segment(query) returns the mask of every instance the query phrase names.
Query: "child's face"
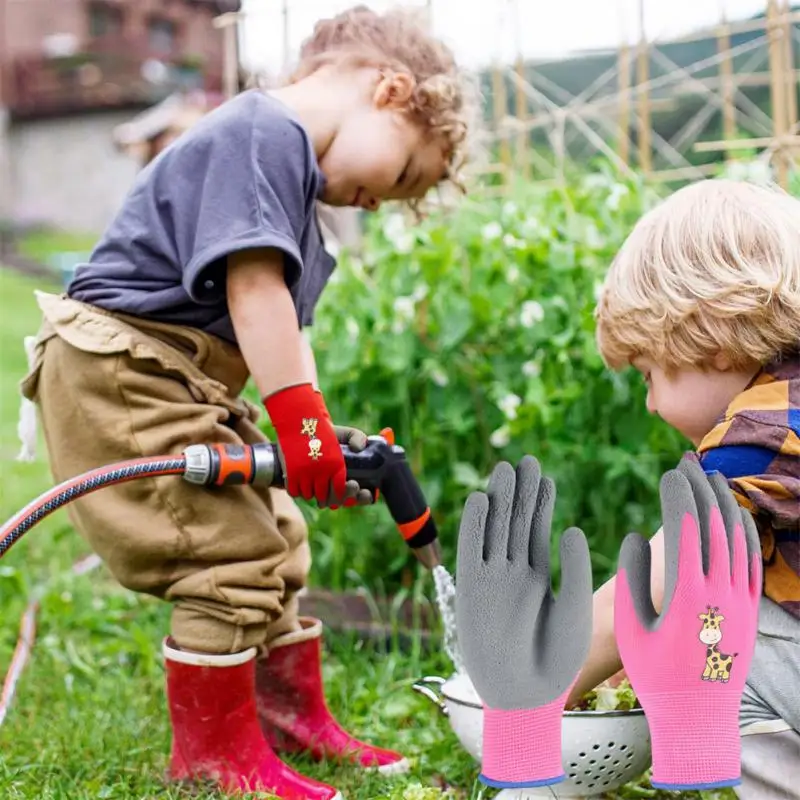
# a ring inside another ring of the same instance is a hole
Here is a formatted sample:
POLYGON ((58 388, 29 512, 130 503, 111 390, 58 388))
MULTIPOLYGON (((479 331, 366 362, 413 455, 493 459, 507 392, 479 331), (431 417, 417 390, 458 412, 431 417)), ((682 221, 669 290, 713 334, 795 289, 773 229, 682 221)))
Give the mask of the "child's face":
POLYGON ((684 368, 667 372, 646 357, 634 358, 632 364, 643 375, 648 389, 647 406, 649 412, 657 414, 666 422, 698 446, 707 433, 715 426, 734 397, 746 388, 758 370, 758 366, 742 371, 727 368, 722 359, 716 366, 704 370, 684 368))
POLYGON ((403 110, 411 88, 402 75, 382 79, 374 93, 345 116, 332 143, 320 160, 320 166, 326 178, 326 185, 322 200, 333 206, 354 206, 375 212, 384 200, 409 200, 421 198, 444 177, 447 167, 444 142, 434 137, 411 119, 403 110))

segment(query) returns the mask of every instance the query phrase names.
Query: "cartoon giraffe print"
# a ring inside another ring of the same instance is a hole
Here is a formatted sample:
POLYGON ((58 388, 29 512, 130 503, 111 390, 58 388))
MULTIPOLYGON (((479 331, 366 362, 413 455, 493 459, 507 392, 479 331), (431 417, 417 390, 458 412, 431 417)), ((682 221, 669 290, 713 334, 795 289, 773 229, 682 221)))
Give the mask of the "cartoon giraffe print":
POLYGON ((703 624, 699 637, 700 641, 706 645, 706 662, 704 671, 702 675, 703 680, 728 683, 734 659, 739 653, 727 654, 721 653, 717 646, 722 638, 721 623, 725 618, 719 611, 718 607, 707 606, 707 612, 698 615, 703 624))

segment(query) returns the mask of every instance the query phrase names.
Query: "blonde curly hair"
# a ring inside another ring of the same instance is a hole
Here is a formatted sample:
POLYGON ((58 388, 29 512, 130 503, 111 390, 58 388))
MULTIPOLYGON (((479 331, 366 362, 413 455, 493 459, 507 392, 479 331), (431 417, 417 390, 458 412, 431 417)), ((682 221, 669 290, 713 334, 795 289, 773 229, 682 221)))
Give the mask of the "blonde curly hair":
POLYGON ((408 74, 414 79, 415 86, 407 111, 415 120, 447 143, 448 172, 447 179, 464 191, 459 172, 468 159, 468 135, 478 107, 475 92, 464 74, 458 69, 452 50, 429 33, 419 12, 397 8, 381 15, 363 5, 357 5, 331 18, 318 21, 312 34, 301 46, 298 66, 288 77, 288 83, 298 82, 327 64, 347 64, 353 66, 376 66, 386 71, 408 74))
POLYGON ((724 355, 734 368, 746 368, 756 363, 763 364, 800 346, 800 201, 780 189, 727 179, 703 180, 680 189, 639 220, 610 267, 595 310, 597 345, 606 364, 615 370, 625 367, 638 357, 648 358, 667 371, 683 368, 705 368, 712 364, 716 355, 724 355))

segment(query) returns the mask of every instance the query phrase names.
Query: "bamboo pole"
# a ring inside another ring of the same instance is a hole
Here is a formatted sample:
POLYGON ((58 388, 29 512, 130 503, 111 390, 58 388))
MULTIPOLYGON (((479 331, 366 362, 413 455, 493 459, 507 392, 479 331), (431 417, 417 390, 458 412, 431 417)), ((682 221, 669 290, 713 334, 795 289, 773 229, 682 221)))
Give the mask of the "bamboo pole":
MULTIPOLYGON (((773 134, 776 139, 781 139, 787 133, 786 122, 786 83, 783 54, 785 49, 781 40, 783 33, 776 0, 768 0, 767 7, 767 15, 769 35, 769 45, 771 80, 771 101, 773 121, 773 134)), ((788 189, 788 167, 783 147, 777 146, 774 155, 778 184, 784 189, 788 189)))
POLYGON ((527 130, 526 124, 528 117, 528 99, 521 87, 521 82, 525 77, 525 65, 521 33, 520 7, 519 0, 509 0, 508 4, 509 8, 516 59, 515 63, 516 83, 515 106, 515 120, 517 124, 517 132, 515 145, 516 165, 517 173, 525 181, 529 180, 531 163, 529 155, 530 136, 527 130))
POLYGON ((529 144, 529 137, 525 124, 528 118, 528 99, 522 87, 522 83, 525 75, 524 60, 521 53, 517 57, 516 72, 519 79, 516 91, 516 116, 520 124, 516 142, 517 158, 517 164, 524 181, 530 180, 530 160, 528 156, 529 144))
POLYGON ((212 23, 215 28, 222 31, 223 39, 223 93, 227 100, 238 94, 239 82, 238 24, 241 12, 228 12, 214 18, 212 23))
POLYGON ((639 93, 638 112, 639 119, 638 132, 639 164, 643 174, 648 175, 652 169, 651 131, 650 94, 647 87, 649 80, 649 52, 646 38, 644 20, 644 0, 639 0, 639 25, 640 33, 637 76, 637 82, 642 89, 639 93))
POLYGON ((290 31, 289 24, 290 20, 289 15, 289 0, 283 0, 282 5, 282 33, 283 63, 282 67, 285 74, 288 71, 290 62, 290 31))
MULTIPOLYGON (((685 68, 678 67, 659 51, 654 51, 659 60, 673 64, 673 72, 649 80, 645 85, 636 85, 631 87, 631 96, 638 97, 644 91, 669 87, 674 90, 688 91, 692 86, 704 86, 711 90, 719 84, 719 77, 695 78, 695 73, 718 66, 720 60, 719 53, 703 59, 685 68), (676 75, 685 76, 686 80, 679 84, 676 80, 676 75)), ((582 116, 594 115, 601 117, 606 114, 613 115, 613 109, 619 106, 618 94, 596 98, 574 109, 582 116)), ((764 47, 768 42, 767 36, 762 36, 731 49, 731 57, 737 57, 764 47)), ((770 77, 768 71, 754 76, 737 76, 737 85, 769 85, 770 77)), ((567 101, 571 99, 571 95, 544 77, 541 72, 535 72, 536 79, 567 101)), ((657 108, 668 110, 676 104, 671 98, 650 99, 650 110, 657 108)), ((550 120, 550 115, 537 115, 530 119, 527 126, 529 130, 546 126, 550 120)), ((762 114, 766 123, 771 127, 771 120, 768 115, 762 114)))
POLYGON ((494 129, 499 140, 500 159, 503 169, 504 180, 506 180, 510 171, 511 161, 511 155, 507 132, 503 129, 503 122, 508 113, 507 91, 504 71, 499 64, 495 64, 492 72, 494 129))
MULTIPOLYGON (((730 55, 731 45, 730 31, 723 7, 721 23, 718 32, 718 51, 722 58, 720 62, 719 76, 722 93, 722 105, 723 139, 730 141, 736 137, 736 120, 735 89, 733 65, 733 60, 730 55)), ((731 159, 732 155, 727 149, 724 154, 727 161, 731 159)))
POLYGON ((784 44, 784 72, 786 83, 787 112, 786 119, 787 131, 794 133, 798 115, 797 98, 797 81, 795 67, 794 42, 794 24, 790 19, 791 9, 790 0, 785 0, 782 11, 784 22, 783 34, 784 44))
POLYGON ((780 138, 772 136, 758 137, 736 140, 732 142, 726 140, 697 142, 692 148, 697 152, 713 152, 723 150, 754 149, 767 148, 776 144, 783 146, 788 145, 800 146, 800 136, 792 135, 788 134, 780 138))
POLYGON ((630 68, 631 70, 630 48, 627 42, 623 42, 619 48, 618 59, 618 81, 619 113, 618 128, 619 126, 618 152, 621 160, 628 166, 630 161, 630 136, 631 114, 631 98, 630 93, 631 79, 630 68))

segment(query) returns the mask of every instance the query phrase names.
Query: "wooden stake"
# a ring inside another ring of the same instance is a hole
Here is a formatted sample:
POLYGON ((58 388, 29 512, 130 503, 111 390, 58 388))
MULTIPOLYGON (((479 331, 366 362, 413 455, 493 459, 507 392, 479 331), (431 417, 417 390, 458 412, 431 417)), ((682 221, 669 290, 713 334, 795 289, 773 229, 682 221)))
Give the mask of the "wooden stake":
POLYGON ((289 4, 288 0, 283 0, 282 9, 282 36, 283 58, 283 70, 285 74, 288 70, 290 61, 289 28, 289 4))
POLYGON ((524 180, 530 180, 530 161, 528 157, 529 139, 526 124, 528 117, 528 98, 524 91, 523 84, 525 73, 523 56, 519 54, 516 65, 516 73, 519 79, 516 89, 516 117, 520 124, 520 130, 517 136, 516 149, 517 165, 524 180))
POLYGON ((619 129, 618 152, 621 160, 628 166, 630 159, 630 135, 631 113, 631 73, 630 46, 624 41, 619 48, 618 59, 619 120, 618 125, 619 129))
POLYGON ((238 23, 242 12, 228 12, 214 18, 212 22, 214 27, 223 31, 223 49, 224 53, 223 72, 223 93, 227 100, 238 94, 239 80, 238 27, 238 23))
MULTIPOLYGON (((729 141, 734 139, 736 135, 736 120, 735 89, 733 63, 730 53, 731 46, 730 31, 723 9, 723 14, 720 27, 718 31, 718 51, 721 57, 719 72, 720 72, 720 83, 722 91, 722 103, 723 139, 729 141)), ((730 160, 732 154, 726 150, 725 155, 726 160, 730 160)))
POLYGON ((784 42, 784 70, 786 81, 787 114, 786 125, 789 132, 794 133, 798 115, 797 100, 797 82, 795 68, 794 43, 793 39, 794 25, 790 19, 791 13, 790 0, 785 0, 782 11, 784 22, 783 30, 784 42))
MULTIPOLYGON (((767 14, 769 37, 769 50, 771 99, 773 122, 773 134, 776 139, 780 139, 787 133, 786 118, 786 82, 783 53, 785 48, 781 40, 783 32, 776 0, 768 0, 767 7, 767 14)), ((783 147, 779 145, 775 151, 774 156, 778 183, 783 189, 788 189, 788 167, 783 147)))
POLYGON ((791 145, 796 146, 800 145, 800 136, 792 135, 787 134, 779 139, 773 136, 746 138, 733 141, 725 140, 696 142, 693 147, 695 152, 714 152, 724 150, 755 149, 766 148, 776 145, 791 145))
POLYGON ((651 126, 649 82, 649 54, 644 25, 644 0, 639 0, 639 19, 640 35, 638 59, 637 81, 639 85, 638 98, 638 131, 639 165, 644 174, 648 175, 652 169, 651 126))
POLYGON ((511 153, 507 133, 501 127, 504 120, 508 114, 507 93, 504 71, 499 64, 495 64, 492 72, 493 86, 493 98, 494 128, 499 141, 500 158, 504 171, 504 181, 509 174, 511 162, 511 153))

